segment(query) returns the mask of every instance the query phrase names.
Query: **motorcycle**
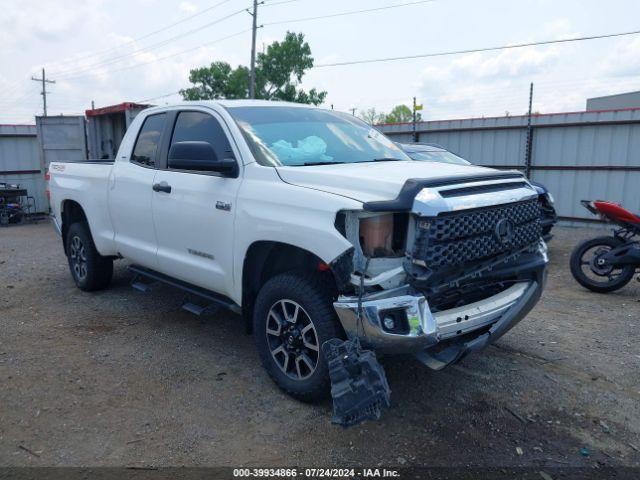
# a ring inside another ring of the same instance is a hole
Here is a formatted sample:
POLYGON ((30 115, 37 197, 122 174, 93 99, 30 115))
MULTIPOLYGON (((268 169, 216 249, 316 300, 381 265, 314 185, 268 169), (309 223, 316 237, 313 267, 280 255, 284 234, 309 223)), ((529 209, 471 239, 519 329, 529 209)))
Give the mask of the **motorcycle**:
POLYGON ((16 224, 21 222, 24 216, 23 210, 19 204, 13 203, 9 203, 5 204, 0 201, 0 225, 16 224))
POLYGON ((634 214, 616 203, 604 201, 592 201, 582 200, 581 204, 592 213, 604 220, 618 225, 611 236, 597 237, 577 245, 571 255, 570 265, 572 274, 578 283, 594 292, 605 293, 617 290, 629 283, 640 266, 640 216, 634 214))

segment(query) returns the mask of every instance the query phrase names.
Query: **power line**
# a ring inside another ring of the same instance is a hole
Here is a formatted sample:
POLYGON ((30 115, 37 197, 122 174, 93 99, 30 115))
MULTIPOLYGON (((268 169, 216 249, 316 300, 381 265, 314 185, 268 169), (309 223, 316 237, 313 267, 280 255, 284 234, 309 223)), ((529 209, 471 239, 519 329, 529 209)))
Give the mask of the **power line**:
MULTIPOLYGON (((76 62, 90 58, 103 56, 108 53, 117 51, 128 45, 133 45, 143 40, 159 33, 162 33, 176 26, 206 13, 231 1, 232 0, 224 0, 191 15, 190 15, 170 24, 139 37, 137 37, 122 44, 93 53, 91 53, 62 62, 63 64, 76 62)), ((302 0, 288 0, 274 1, 265 0, 262 5, 267 7, 296 2, 301 1, 302 0)), ((74 67, 59 73, 66 73, 79 67, 74 67)))
POLYGON ((589 36, 577 37, 565 39, 550 40, 524 43, 502 46, 479 48, 444 52, 430 53, 403 56, 358 60, 315 65, 314 68, 319 68, 383 62, 423 58, 445 56, 492 51, 521 48, 525 47, 564 43, 601 39, 626 36, 640 34, 640 30, 635 31, 589 36))
MULTIPOLYGON (((310 17, 277 21, 263 24, 265 26, 276 25, 290 23, 294 23, 329 18, 359 14, 396 8, 434 2, 435 0, 419 0, 411 2, 384 6, 367 9, 356 10, 325 15, 310 17)), ((285 1, 280 3, 286 3, 285 1)))
POLYGON ((139 53, 148 51, 153 49, 173 42, 173 41, 198 32, 206 28, 210 27, 239 14, 245 12, 245 8, 235 11, 225 16, 203 25, 167 39, 148 46, 140 48, 131 52, 114 57, 88 65, 79 68, 75 68, 64 71, 58 72, 57 75, 60 78, 65 78, 69 75, 73 76, 78 73, 92 70, 97 67, 105 66, 110 64, 117 63, 123 59, 133 56, 139 53))
POLYGON ((162 95, 157 96, 135 101, 135 103, 145 103, 151 101, 160 99, 175 95, 180 93, 180 90, 173 92, 162 95))
MULTIPOLYGON (((188 53, 200 49, 200 48, 214 44, 230 38, 237 36, 252 30, 249 28, 221 38, 181 51, 145 62, 127 66, 109 71, 109 73, 114 73, 144 66, 188 53)), ((63 78, 67 80, 85 77, 91 75, 91 71, 86 73, 81 73, 63 78)))
MULTIPOLYGON (((61 71, 56 74, 59 79, 65 79, 74 78, 79 74, 91 71, 95 68, 109 65, 120 62, 121 60, 135 55, 139 53, 145 52, 170 43, 177 39, 185 37, 226 20, 247 10, 248 9, 241 9, 199 27, 148 46, 140 48, 131 52, 80 67, 61 71)), ((310 17, 299 19, 294 19, 283 21, 273 22, 265 25, 271 25, 312 20, 364 13, 433 2, 434 0, 420 0, 417 1, 372 8, 339 13, 314 17, 310 17)), ((266 5, 272 6, 300 0, 284 0, 272 3, 266 5)))
POLYGON ((131 40, 123 44, 112 47, 93 53, 91 53, 62 62, 65 63, 69 63, 93 57, 99 57, 109 52, 118 50, 127 45, 136 43, 142 40, 172 28, 175 26, 202 15, 232 0, 223 0, 199 12, 195 13, 163 27, 131 40))

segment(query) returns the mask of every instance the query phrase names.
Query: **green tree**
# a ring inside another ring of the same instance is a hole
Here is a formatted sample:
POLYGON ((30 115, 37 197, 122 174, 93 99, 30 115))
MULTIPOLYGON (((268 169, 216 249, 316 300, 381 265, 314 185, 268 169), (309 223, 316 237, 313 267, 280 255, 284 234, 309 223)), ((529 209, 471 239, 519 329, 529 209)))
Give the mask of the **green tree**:
POLYGON ((375 106, 365 111, 361 110, 358 115, 362 120, 371 125, 378 123, 385 123, 386 116, 384 113, 376 111, 375 106))
POLYGON ((221 99, 230 98, 247 98, 248 84, 249 73, 247 68, 243 66, 239 66, 233 70, 228 63, 221 61, 211 63, 210 67, 203 67, 191 70, 189 80, 195 86, 179 91, 185 100, 221 99))
MULTIPOLYGON (((385 121, 387 123, 404 123, 413 121, 412 109, 406 105, 398 105, 392 109, 390 113, 386 116, 385 121)), ((419 112, 416 117, 418 122, 421 120, 421 116, 419 112)))
MULTIPOLYGON (((267 47, 266 51, 257 55, 256 62, 256 99, 279 100, 318 105, 323 102, 328 92, 313 89, 306 91, 299 87, 305 72, 313 66, 314 59, 311 55, 311 50, 302 33, 288 32, 282 42, 274 42, 267 47)), ((239 99, 248 98, 249 69, 242 65, 234 69, 226 62, 218 61, 213 63, 208 67, 202 67, 190 70, 189 82, 194 85, 180 91, 185 100, 218 99, 239 99)))

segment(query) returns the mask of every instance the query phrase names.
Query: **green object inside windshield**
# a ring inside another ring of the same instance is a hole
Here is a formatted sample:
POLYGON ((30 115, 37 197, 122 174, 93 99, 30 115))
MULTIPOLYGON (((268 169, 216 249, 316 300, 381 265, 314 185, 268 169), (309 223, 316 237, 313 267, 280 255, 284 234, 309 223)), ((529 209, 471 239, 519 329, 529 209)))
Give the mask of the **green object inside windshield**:
POLYGON ((307 166, 317 164, 323 164, 367 162, 385 160, 411 160, 404 152, 385 136, 370 126, 355 117, 344 113, 306 107, 267 106, 263 107, 229 107, 228 110, 241 130, 258 163, 268 166, 307 166))

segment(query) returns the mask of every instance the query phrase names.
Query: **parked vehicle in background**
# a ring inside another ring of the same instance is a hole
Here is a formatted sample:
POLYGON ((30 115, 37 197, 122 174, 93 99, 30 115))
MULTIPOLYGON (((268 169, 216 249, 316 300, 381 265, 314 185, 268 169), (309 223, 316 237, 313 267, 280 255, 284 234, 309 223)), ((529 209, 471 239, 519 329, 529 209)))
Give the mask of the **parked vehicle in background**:
MULTIPOLYGON (((472 165, 472 163, 456 155, 437 144, 423 143, 413 143, 409 144, 397 143, 409 157, 415 160, 422 161, 428 161, 453 164, 462 165, 472 165)), ((541 218, 543 236, 546 241, 551 240, 551 229, 557 221, 557 216, 554 205, 554 199, 552 195, 545 186, 537 182, 529 180, 538 192, 542 217, 541 218)))
MULTIPOLYGON (((351 115, 298 104, 260 101, 201 101, 148 109, 137 115, 123 139, 114 162, 52 162, 49 173, 53 221, 60 232, 73 279, 79 288, 88 291, 108 287, 115 258, 128 259, 137 275, 177 286, 200 298, 241 312, 249 329, 253 329, 259 354, 267 371, 281 388, 298 399, 311 400, 328 394, 328 368, 320 347, 332 338, 359 338, 362 345, 382 353, 413 353, 425 364, 438 370, 495 341, 528 313, 541 295, 546 276, 547 252, 541 237, 540 211, 537 192, 520 172, 502 172, 485 168, 414 161, 382 134, 351 115)), ((188 310, 197 311, 197 305, 187 304, 188 310)))
POLYGON ((585 241, 575 247, 570 260, 571 271, 575 279, 583 286, 595 292, 605 293, 617 290, 625 286, 633 277, 640 267, 640 216, 634 214, 615 203, 603 201, 592 201, 582 200, 581 204, 592 213, 604 220, 618 225, 611 236, 603 236, 585 241))

